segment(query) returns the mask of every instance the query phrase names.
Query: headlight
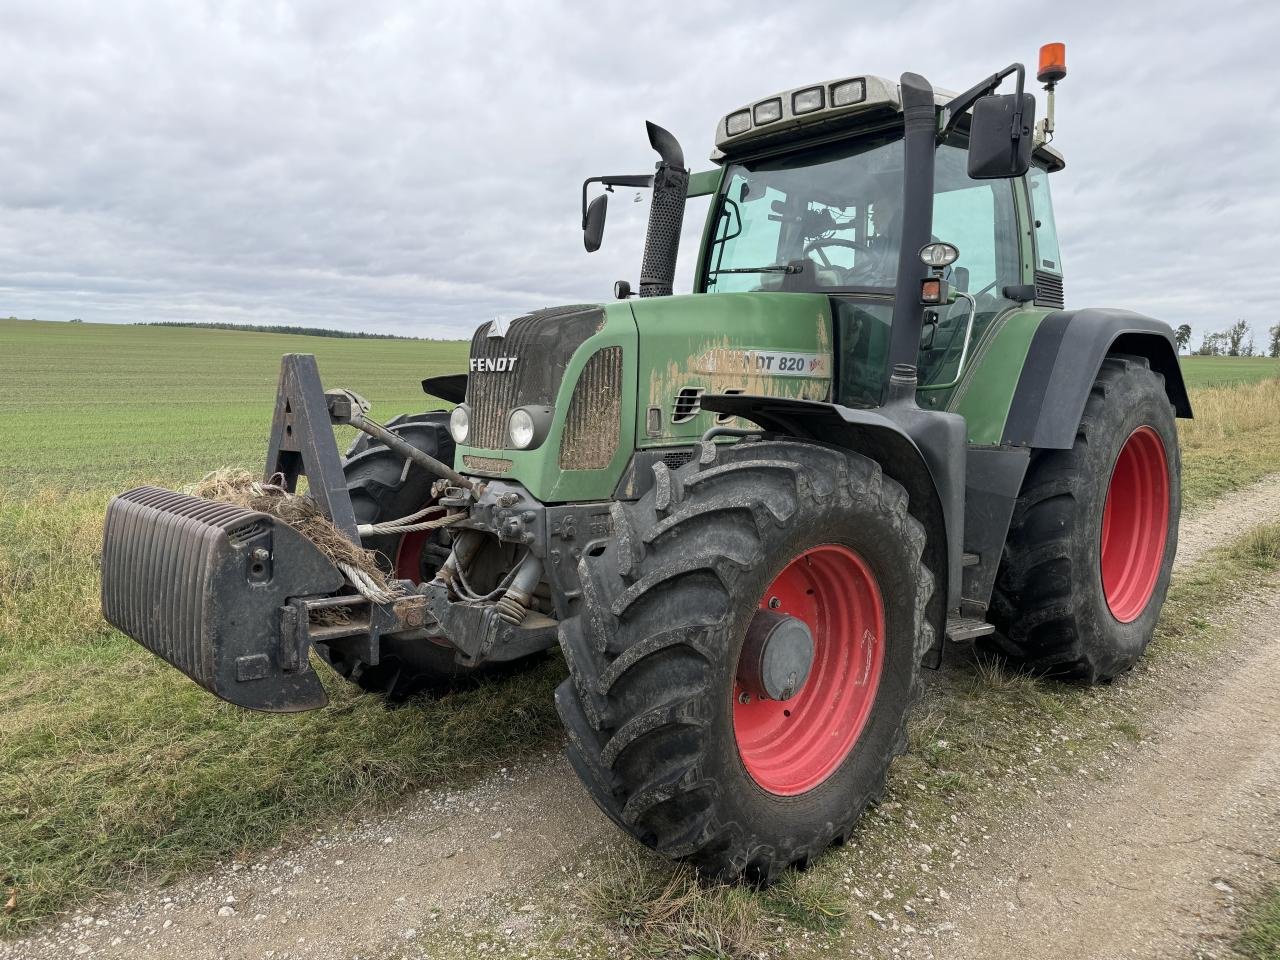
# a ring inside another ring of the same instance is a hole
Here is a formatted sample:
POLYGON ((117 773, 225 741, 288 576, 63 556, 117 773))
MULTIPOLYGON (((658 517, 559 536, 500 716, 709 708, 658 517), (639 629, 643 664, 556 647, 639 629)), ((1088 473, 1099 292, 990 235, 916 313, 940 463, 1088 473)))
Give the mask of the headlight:
POLYGON ((834 84, 831 88, 831 103, 833 107, 843 107, 861 102, 865 99, 866 93, 865 79, 859 78, 834 84))
POLYGON ((516 449, 527 449, 533 444, 535 437, 535 426, 534 419, 527 410, 518 407, 510 414, 508 422, 508 430, 512 446, 516 449))
POLYGON ((795 92, 792 97, 792 112, 797 115, 811 112, 821 109, 824 105, 824 91, 821 86, 795 92))
POLYGON ((960 252, 955 245, 944 242, 934 241, 922 247, 919 254, 922 262, 927 266, 933 268, 944 268, 952 264, 958 259, 960 252))
POLYGON ((450 415, 449 422, 449 429, 455 443, 464 444, 468 438, 470 422, 469 409, 466 404, 460 404, 454 408, 450 415))
POLYGON ((746 132, 751 126, 751 114, 749 110, 742 110, 729 115, 726 119, 726 132, 728 136, 734 136, 746 132))
POLYGON ((753 113, 755 125, 762 125, 779 120, 782 116, 782 104, 780 98, 774 98, 755 105, 753 113))

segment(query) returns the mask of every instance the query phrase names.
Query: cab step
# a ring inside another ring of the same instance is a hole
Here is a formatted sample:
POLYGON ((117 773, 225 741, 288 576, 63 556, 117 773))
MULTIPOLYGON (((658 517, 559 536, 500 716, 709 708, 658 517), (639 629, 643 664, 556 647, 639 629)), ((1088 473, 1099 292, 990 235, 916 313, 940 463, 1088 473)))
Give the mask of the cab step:
POLYGON ((946 624, 946 637, 953 642, 963 642, 994 633, 995 629, 994 625, 978 618, 966 617, 949 617, 946 624))

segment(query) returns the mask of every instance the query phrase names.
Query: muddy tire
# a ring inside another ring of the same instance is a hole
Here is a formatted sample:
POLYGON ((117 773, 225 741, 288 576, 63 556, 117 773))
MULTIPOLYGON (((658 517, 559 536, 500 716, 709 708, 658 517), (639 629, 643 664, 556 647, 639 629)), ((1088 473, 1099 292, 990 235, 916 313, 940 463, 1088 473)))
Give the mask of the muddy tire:
MULTIPOLYGON (((362 433, 347 451, 344 469, 357 523, 372 523, 399 518, 419 511, 430 503, 434 476, 362 433)), ((357 660, 344 659, 339 651, 316 645, 323 658, 342 676, 366 690, 398 699, 426 690, 442 691, 475 672, 457 664, 451 647, 424 639, 382 638, 379 664, 372 666, 357 660)), ((429 580, 450 552, 448 530, 363 538, 364 546, 377 552, 379 564, 391 575, 420 582, 429 580)), ((387 427, 418 449, 451 465, 455 446, 447 428, 448 412, 437 411, 394 418, 387 427)))
POLYGON ((1145 358, 1112 356, 1105 359, 1087 401, 1072 449, 1035 451, 1015 509, 989 613, 998 633, 982 641, 983 646, 1015 664, 1039 673, 1102 683, 1133 667, 1149 644, 1166 595, 1176 551, 1180 505, 1180 460, 1174 416, 1161 375, 1151 370, 1145 358))
POLYGON ((789 865, 803 865, 846 836, 864 809, 881 796, 891 758, 905 749, 905 723, 918 686, 920 658, 933 639, 925 614, 934 579, 921 563, 925 532, 908 511, 907 494, 868 457, 813 445, 787 442, 745 442, 724 449, 703 443, 697 460, 673 472, 658 464, 655 488, 637 502, 613 504, 614 537, 585 552, 579 564, 583 591, 574 615, 562 623, 560 638, 571 675, 557 690, 556 704, 568 732, 568 758, 602 810, 643 844, 723 879, 742 875, 766 884, 789 865), (762 608, 803 619, 812 632, 815 653, 810 677, 790 700, 743 699, 738 666, 748 625, 762 608))

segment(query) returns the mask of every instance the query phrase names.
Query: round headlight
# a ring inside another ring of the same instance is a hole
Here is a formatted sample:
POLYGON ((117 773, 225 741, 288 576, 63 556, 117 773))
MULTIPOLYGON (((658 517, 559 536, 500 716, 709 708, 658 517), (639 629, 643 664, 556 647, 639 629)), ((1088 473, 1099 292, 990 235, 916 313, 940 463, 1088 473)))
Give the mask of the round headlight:
POLYGON ((516 409, 511 414, 508 421, 509 436, 513 447, 517 449, 527 449, 533 444, 535 433, 535 426, 533 418, 525 409, 516 409))
POLYGON ((469 409, 464 403, 455 407, 449 417, 449 429, 455 443, 464 444, 469 436, 469 409))

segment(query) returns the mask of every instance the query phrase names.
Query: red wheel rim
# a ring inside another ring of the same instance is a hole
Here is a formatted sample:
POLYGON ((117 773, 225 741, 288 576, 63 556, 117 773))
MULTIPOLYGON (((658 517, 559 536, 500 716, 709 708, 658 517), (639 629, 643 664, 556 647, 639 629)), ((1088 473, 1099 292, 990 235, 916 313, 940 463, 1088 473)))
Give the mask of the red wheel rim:
MULTIPOLYGON (((423 582, 422 563, 423 552, 435 531, 423 530, 403 534, 396 552, 394 564, 395 577, 419 583, 423 582)), ((445 512, 442 510, 428 514, 418 522, 435 519, 445 512)))
POLYGON ((749 775, 761 788, 778 795, 793 796, 812 790, 835 772, 855 746, 866 725, 875 700, 884 660, 884 610, 878 583, 867 563, 849 547, 825 544, 805 551, 789 563, 767 588, 759 606, 799 618, 808 625, 814 639, 814 659, 807 681, 795 696, 785 702, 757 698, 742 704, 743 691, 735 682, 733 709, 734 731, 740 757, 749 775))
POLYGON ((1169 484, 1166 451, 1160 435, 1150 426, 1141 426, 1132 433, 1123 446, 1113 468, 1103 513, 1101 531, 1101 577, 1105 599, 1113 617, 1124 624, 1136 620, 1146 607, 1154 591, 1164 557, 1169 517, 1169 484))

